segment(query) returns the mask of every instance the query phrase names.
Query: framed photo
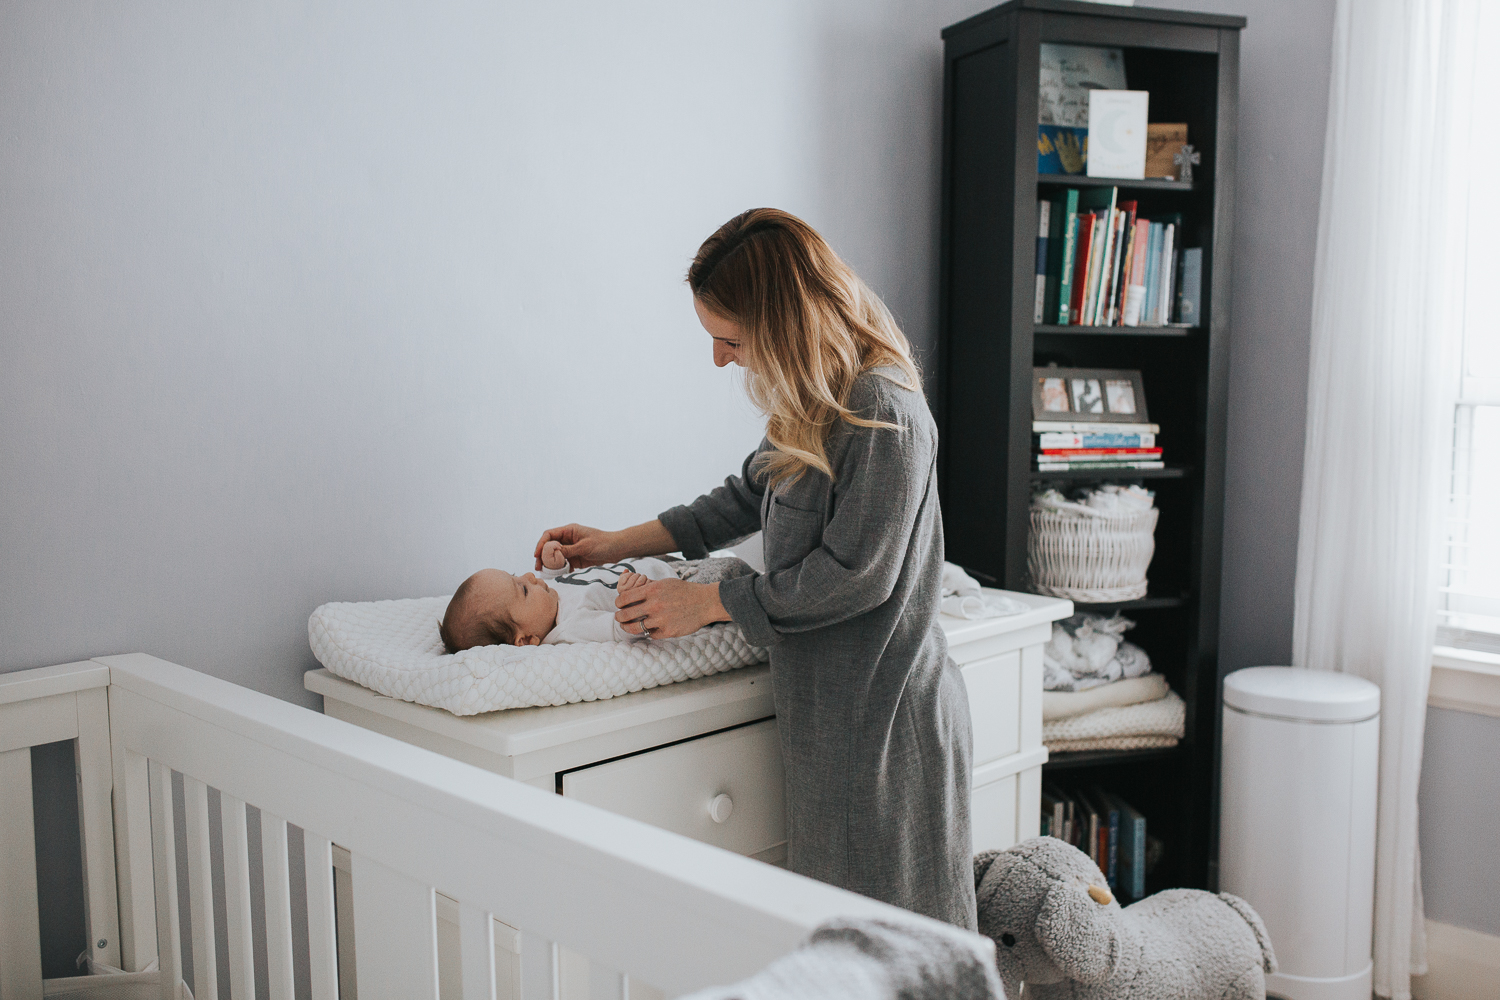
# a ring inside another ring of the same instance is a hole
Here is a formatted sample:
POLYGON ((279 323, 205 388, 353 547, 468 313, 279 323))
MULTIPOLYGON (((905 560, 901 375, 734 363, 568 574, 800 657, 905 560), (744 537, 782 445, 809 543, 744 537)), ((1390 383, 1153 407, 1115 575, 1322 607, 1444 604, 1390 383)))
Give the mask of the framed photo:
POLYGON ((1033 369, 1033 416, 1034 420, 1110 423, 1150 423, 1141 372, 1133 370, 1084 369, 1047 367, 1033 369))

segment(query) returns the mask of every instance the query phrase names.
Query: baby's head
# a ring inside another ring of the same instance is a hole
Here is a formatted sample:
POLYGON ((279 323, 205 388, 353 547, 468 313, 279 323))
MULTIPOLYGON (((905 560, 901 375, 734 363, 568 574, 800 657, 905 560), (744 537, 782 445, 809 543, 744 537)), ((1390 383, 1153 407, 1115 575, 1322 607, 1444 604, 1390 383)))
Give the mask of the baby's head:
POLYGON ((496 569, 485 569, 474 574, 462 583, 451 599, 440 627, 441 636, 447 652, 454 653, 473 647, 502 644, 537 645, 557 624, 558 594, 531 573, 516 576, 496 569))

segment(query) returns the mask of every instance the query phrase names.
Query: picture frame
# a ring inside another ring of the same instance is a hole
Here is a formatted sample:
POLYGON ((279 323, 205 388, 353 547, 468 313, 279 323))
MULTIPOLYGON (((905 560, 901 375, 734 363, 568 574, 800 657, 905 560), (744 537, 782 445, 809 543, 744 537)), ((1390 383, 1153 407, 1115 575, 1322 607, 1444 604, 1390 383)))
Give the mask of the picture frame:
POLYGON ((1034 420, 1128 424, 1150 423, 1141 371, 1135 370, 1065 368, 1048 366, 1033 369, 1032 399, 1034 420))

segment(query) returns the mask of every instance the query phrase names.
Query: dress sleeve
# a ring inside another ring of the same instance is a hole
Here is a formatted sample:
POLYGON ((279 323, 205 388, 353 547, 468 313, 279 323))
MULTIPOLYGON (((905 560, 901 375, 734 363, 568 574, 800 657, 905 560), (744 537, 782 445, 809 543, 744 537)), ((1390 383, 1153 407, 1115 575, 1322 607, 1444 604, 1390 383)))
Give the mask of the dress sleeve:
POLYGON ((759 454, 771 446, 764 440, 761 446, 746 458, 740 475, 727 477, 723 485, 700 497, 689 505, 675 507, 660 514, 659 519, 672 536, 686 560, 706 558, 709 551, 727 546, 761 530, 760 511, 764 490, 764 480, 753 473, 752 465, 759 454))
POLYGON ((725 608, 754 645, 767 646, 779 640, 781 634, 802 632, 836 624, 879 607, 893 592, 907 558, 915 523, 932 479, 935 445, 932 435, 921 425, 898 430, 847 426, 848 443, 835 470, 832 516, 822 530, 820 543, 803 560, 784 569, 720 582, 719 596, 725 608))

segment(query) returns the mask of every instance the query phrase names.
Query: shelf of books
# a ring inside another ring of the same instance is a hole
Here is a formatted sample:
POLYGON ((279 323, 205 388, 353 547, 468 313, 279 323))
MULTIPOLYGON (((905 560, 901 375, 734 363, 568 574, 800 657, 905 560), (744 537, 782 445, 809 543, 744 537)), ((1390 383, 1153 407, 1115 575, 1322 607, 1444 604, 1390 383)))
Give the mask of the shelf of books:
POLYGON ((1057 625, 1045 649, 1043 833, 1066 838, 1095 856, 1124 900, 1170 886, 1215 887, 1219 665, 1217 656, 1228 350, 1228 300, 1239 32, 1245 21, 1230 16, 1046 0, 1014 0, 945 30, 945 113, 940 355, 943 507, 948 558, 1006 588, 1072 597, 1076 615, 1057 625), (1134 576, 1105 578, 1099 544, 1143 569, 1134 576), (1122 108, 1106 145, 1090 126, 1090 108, 1122 108))

